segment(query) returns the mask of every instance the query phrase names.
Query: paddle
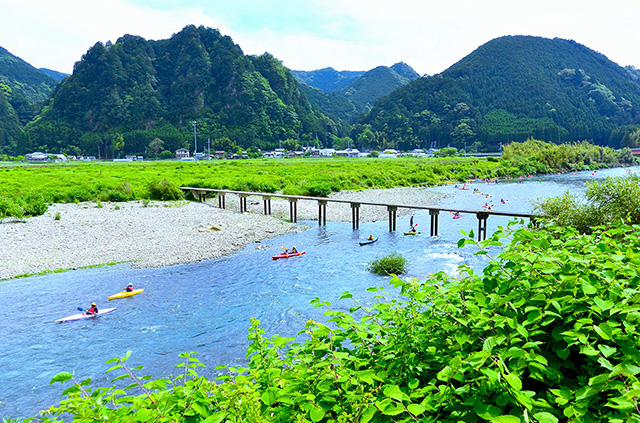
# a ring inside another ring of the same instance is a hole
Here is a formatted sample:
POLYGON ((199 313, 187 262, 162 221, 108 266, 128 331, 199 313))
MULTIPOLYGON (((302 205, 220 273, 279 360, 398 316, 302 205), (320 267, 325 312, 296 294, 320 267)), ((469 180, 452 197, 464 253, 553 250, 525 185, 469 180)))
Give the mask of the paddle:
POLYGON ((77 311, 78 310, 82 312, 86 311, 81 307, 77 307, 77 311))

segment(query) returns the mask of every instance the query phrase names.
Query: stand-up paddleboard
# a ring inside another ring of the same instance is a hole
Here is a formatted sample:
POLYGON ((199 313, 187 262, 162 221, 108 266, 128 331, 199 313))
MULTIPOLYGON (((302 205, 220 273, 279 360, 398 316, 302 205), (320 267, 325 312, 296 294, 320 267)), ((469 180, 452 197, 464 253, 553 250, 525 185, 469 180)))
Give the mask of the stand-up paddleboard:
POLYGON ((136 289, 132 291, 123 291, 113 295, 106 297, 110 300, 115 299, 128 297, 142 293, 145 289, 136 289))
POLYGON ((78 320, 94 318, 114 311, 117 308, 105 308, 103 309, 99 309, 98 313, 92 314, 80 313, 76 314, 56 320, 54 322, 66 322, 78 320))

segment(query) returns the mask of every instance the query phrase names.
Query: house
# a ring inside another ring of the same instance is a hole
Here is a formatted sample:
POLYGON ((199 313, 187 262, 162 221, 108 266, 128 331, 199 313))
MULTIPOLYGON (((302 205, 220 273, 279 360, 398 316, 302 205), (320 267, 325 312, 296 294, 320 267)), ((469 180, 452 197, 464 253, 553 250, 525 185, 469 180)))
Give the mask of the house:
POLYGON ((189 150, 188 150, 184 148, 179 148, 181 149, 176 150, 175 154, 175 158, 178 159, 189 158, 190 156, 189 150))
POLYGON ((25 155, 26 160, 31 163, 37 163, 58 162, 64 162, 68 161, 68 157, 63 154, 54 154, 38 152, 33 152, 35 153, 30 153, 25 155))
POLYGON ((384 152, 380 153, 378 157, 381 158, 396 158, 398 155, 398 151, 394 149, 386 149, 384 152))
POLYGON ((345 150, 336 151, 335 154, 337 156, 351 158, 360 157, 360 154, 359 150, 349 148, 345 150))
POLYGON ((320 156, 321 157, 333 157, 334 153, 335 155, 336 150, 331 148, 327 148, 319 150, 320 156))

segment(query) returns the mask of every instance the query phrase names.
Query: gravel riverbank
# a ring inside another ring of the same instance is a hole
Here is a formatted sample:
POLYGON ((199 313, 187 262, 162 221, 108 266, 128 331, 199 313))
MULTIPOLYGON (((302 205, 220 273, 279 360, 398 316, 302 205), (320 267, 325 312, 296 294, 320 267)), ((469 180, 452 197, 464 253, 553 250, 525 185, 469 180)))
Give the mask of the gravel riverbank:
MULTIPOLYGON (((304 225, 289 223, 289 203, 285 200, 272 200, 272 216, 264 216, 261 197, 248 198, 248 212, 240 214, 237 196, 229 195, 226 200, 227 210, 216 208, 217 200, 211 199, 207 203, 185 202, 172 203, 152 202, 145 207, 141 202, 104 203, 98 208, 96 203, 55 204, 43 215, 20 222, 5 219, 0 226, 0 279, 8 279, 21 275, 64 269, 70 269, 116 262, 132 262, 132 267, 156 267, 193 262, 221 257, 252 243, 293 231, 306 230, 304 225)), ((335 193, 332 197, 346 200, 418 205, 433 205, 438 202, 435 195, 418 188, 395 188, 391 189, 335 193)), ((330 203, 327 207, 327 221, 348 221, 352 218, 349 204, 330 203)), ((318 220, 318 206, 316 201, 298 201, 298 220, 318 220)), ((388 219, 388 213, 385 207, 362 206, 360 216, 362 222, 388 219)), ((398 215, 408 215, 412 210, 400 209, 398 215)))

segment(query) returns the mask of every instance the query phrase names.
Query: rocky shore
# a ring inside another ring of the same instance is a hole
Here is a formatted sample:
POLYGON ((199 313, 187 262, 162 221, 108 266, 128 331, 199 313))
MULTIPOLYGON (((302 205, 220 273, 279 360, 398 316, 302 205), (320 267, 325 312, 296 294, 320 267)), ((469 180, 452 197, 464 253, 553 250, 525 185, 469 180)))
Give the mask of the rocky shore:
MULTIPOLYGON (((193 262, 221 257, 252 243, 293 231, 306 230, 304 225, 289 223, 289 203, 285 200, 272 200, 272 216, 264 216, 261 197, 248 198, 248 212, 239 213, 239 200, 234 196, 228 196, 225 211, 217 208, 217 200, 210 200, 206 203, 186 202, 151 202, 146 205, 141 202, 109 203, 53 204, 44 215, 20 221, 5 219, 0 226, 0 279, 9 279, 17 276, 119 262, 131 262, 133 267, 156 267, 193 262)), ((434 205, 438 197, 425 190, 417 188, 395 188, 391 189, 335 193, 332 197, 346 200, 419 205, 434 205)), ((352 218, 349 204, 331 203, 327 208, 327 221, 348 221, 352 218)), ((360 216, 362 222, 388 219, 388 213, 385 207, 362 206, 360 216)), ((318 204, 314 201, 299 201, 298 206, 298 220, 316 220, 318 216, 318 204)), ((399 215, 411 213, 409 209, 399 209, 399 215)))

